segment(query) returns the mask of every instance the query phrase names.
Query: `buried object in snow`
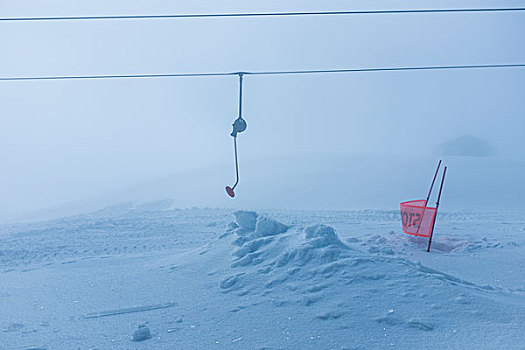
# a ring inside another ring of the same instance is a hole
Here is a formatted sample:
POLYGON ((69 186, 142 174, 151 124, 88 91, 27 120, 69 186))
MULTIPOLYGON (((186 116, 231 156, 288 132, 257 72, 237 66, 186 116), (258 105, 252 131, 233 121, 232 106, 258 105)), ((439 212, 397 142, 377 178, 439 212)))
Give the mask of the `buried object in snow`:
POLYGON ((133 341, 143 341, 152 338, 149 327, 145 324, 140 324, 142 325, 139 325, 137 330, 135 330, 135 331, 132 338, 133 341))

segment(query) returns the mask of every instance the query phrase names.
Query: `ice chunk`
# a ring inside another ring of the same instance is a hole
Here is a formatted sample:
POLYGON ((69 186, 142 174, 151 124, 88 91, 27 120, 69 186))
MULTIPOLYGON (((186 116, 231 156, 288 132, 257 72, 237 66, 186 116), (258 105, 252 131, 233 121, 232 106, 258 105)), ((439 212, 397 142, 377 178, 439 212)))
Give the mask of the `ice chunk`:
POLYGON ((312 226, 306 227, 304 230, 306 239, 310 239, 314 242, 316 247, 322 247, 330 245, 342 245, 342 243, 339 239, 333 228, 329 226, 320 224, 312 226))
POLYGON ((255 234, 256 237, 260 237, 271 236, 283 233, 288 230, 289 227, 270 218, 259 216, 256 221, 255 234))
POLYGON ((137 330, 134 333, 132 339, 134 341, 143 341, 151 338, 151 335, 149 327, 143 324, 141 325, 139 325, 137 330))
POLYGON ((250 231, 254 231, 255 229, 257 218, 258 216, 256 212, 250 211, 237 211, 233 214, 234 216, 236 221, 239 227, 245 230, 250 231))

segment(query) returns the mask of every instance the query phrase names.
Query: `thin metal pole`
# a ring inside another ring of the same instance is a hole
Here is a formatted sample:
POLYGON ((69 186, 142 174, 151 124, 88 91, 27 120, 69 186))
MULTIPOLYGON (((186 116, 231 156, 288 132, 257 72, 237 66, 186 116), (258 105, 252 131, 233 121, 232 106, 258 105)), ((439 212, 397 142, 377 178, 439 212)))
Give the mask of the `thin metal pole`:
MULTIPOLYGON (((425 207, 427 206, 435 182, 442 160, 439 160, 438 165, 433 178, 425 203, 425 207)), ((425 212, 426 208, 425 208, 422 213, 416 233, 416 235, 419 234, 419 233, 425 212)))
POLYGON ((243 73, 239 72, 241 73, 238 73, 239 77, 239 117, 242 117, 242 107, 243 89, 243 73))
POLYGON ((432 224, 432 228, 429 240, 427 251, 428 253, 430 250, 431 244, 436 220, 439 206, 440 199, 444 182, 447 169, 445 166, 442 178, 439 192, 436 204, 436 213, 432 224))
POLYGON ((238 162, 237 149, 237 145, 236 141, 237 137, 234 137, 234 150, 235 158, 236 176, 236 181, 234 185, 233 184, 232 189, 233 191, 239 182, 239 175, 238 162))
POLYGON ((426 204, 427 204, 430 198, 431 194, 439 169, 442 162, 440 159, 432 181, 428 194, 426 198, 426 204))
MULTIPOLYGON (((236 181, 234 185, 233 184, 232 189, 233 191, 239 182, 239 175, 238 160, 237 145, 237 141, 236 143, 237 138, 238 137, 234 136, 234 149, 235 159, 236 177, 236 181)), ((242 103, 243 83, 243 74, 245 73, 240 72, 238 73, 239 77, 239 118, 242 117, 242 103)))

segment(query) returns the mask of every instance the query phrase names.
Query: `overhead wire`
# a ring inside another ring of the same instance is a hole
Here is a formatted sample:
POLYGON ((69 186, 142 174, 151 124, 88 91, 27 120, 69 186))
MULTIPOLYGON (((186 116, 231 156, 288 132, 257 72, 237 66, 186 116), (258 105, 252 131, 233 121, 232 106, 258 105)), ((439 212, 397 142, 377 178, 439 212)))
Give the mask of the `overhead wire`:
POLYGON ((105 75, 85 75, 43 76, 21 77, 0 77, 0 81, 27 81, 50 80, 84 80, 106 79, 151 78, 165 78, 188 77, 205 77, 230 76, 242 74, 245 75, 287 75, 310 74, 358 73, 363 72, 423 71, 428 70, 448 70, 471 69, 486 69, 509 68, 521 68, 525 67, 525 63, 520 63, 516 64, 494 64, 472 65, 424 66, 402 67, 357 68, 345 69, 300 70, 264 71, 228 72, 192 73, 174 73, 152 74, 127 74, 105 75))
MULTIPOLYGON (((296 12, 241 13, 207 14, 182 14, 160 15, 125 15, 103 16, 66 16, 44 17, 6 17, 0 18, 0 22, 13 21, 43 21, 66 20, 103 20, 136 19, 189 18, 245 17, 293 16, 341 15, 384 14, 439 13, 492 12, 506 12, 525 11, 525 7, 520 7, 506 8, 470 8, 448 9, 416 9, 394 10, 366 10, 342 11, 296 12)), ((126 74, 51 76, 15 77, 0 77, 0 81, 56 80, 99 79, 144 78, 193 77, 224 76, 243 74, 252 75, 276 75, 309 74, 338 73, 394 71, 427 70, 458 69, 513 68, 524 67, 525 64, 486 64, 484 65, 427 66, 413 67, 356 68, 352 69, 295 70, 289 71, 273 71, 198 73, 174 73, 152 74, 126 74)))
POLYGON ((254 17, 273 17, 296 16, 355 15, 390 14, 411 14, 434 13, 458 13, 503 12, 517 12, 525 11, 525 7, 505 7, 501 8, 467 8, 445 9, 411 9, 389 10, 364 10, 342 11, 322 11, 292 12, 230 13, 191 14, 142 15, 117 15, 85 16, 65 16, 21 17, 4 17, 0 18, 0 22, 15 21, 61 21, 84 20, 133 20, 156 19, 199 18, 231 18, 254 17))

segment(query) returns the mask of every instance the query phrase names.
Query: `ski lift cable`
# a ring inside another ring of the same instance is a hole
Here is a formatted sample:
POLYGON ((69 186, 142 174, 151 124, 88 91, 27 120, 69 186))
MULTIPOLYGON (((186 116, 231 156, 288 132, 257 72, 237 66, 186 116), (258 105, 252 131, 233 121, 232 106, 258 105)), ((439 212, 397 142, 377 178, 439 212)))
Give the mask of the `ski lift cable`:
POLYGON ((97 16, 61 16, 39 17, 4 17, 0 18, 0 22, 29 21, 62 21, 85 20, 108 20, 163 19, 171 19, 184 18, 188 19, 197 18, 222 18, 257 17, 279 17, 302 16, 348 15, 362 15, 385 14, 413 14, 436 13, 478 13, 483 12, 487 13, 494 12, 518 12, 525 11, 525 7, 516 7, 512 8, 468 8, 446 9, 411 9, 389 10, 364 10, 342 11, 321 11, 299 12, 238 13, 182 14, 152 15, 119 15, 97 16))
POLYGON ((245 75, 287 75, 310 74, 324 74, 347 73, 372 72, 405 71, 445 70, 474 69, 518 68, 525 68, 525 63, 519 63, 517 64, 495 64, 471 65, 426 66, 406 67, 391 67, 369 68, 339 69, 309 70, 273 71, 232 72, 206 73, 182 73, 150 74, 139 74, 99 75, 60 76, 11 77, 0 77, 0 81, 27 81, 50 80, 79 80, 84 79, 88 80, 101 79, 115 79, 138 78, 162 78, 185 77, 209 77, 245 75))
POLYGON ((132 78, 156 78, 179 77, 194 77, 217 76, 223 76, 234 75, 238 73, 179 73, 168 73, 166 74, 131 74, 109 75, 95 75, 73 76, 53 76, 31 77, 4 77, 0 78, 0 81, 41 80, 67 80, 90 79, 109 79, 132 78))

